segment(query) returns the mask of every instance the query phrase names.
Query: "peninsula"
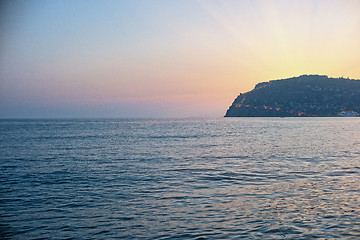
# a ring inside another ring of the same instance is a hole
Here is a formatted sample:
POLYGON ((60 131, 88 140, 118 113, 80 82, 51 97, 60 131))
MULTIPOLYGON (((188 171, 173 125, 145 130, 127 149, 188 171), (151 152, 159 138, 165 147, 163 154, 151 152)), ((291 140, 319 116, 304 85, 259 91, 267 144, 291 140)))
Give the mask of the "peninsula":
POLYGON ((338 116, 339 113, 348 111, 360 113, 360 80, 356 80, 347 78, 331 78, 325 75, 302 75, 302 76, 278 80, 274 80, 267 82, 258 83, 253 90, 245 93, 241 93, 234 101, 227 111, 224 117, 297 117, 301 116, 310 117, 329 117, 338 116))

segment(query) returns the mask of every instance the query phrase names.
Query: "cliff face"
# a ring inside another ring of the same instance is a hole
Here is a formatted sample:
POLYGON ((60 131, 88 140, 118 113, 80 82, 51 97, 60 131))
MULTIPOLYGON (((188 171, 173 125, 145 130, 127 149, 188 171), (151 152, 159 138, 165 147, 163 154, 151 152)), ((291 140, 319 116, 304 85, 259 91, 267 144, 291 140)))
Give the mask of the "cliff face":
POLYGON ((336 116, 342 110, 348 111, 352 110, 360 113, 360 80, 354 80, 342 78, 330 78, 326 76, 318 75, 301 75, 303 76, 286 79, 269 81, 257 84, 253 90, 239 95, 234 101, 227 111, 225 117, 282 117, 305 116, 318 116, 322 117, 329 116, 336 116))

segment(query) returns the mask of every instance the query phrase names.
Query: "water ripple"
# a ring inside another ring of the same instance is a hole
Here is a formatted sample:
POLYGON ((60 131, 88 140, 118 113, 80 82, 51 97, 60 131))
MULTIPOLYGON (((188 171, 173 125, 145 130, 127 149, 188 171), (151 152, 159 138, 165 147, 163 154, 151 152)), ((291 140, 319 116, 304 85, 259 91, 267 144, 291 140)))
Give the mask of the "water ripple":
POLYGON ((243 239, 360 239, 360 170, 359 119, 321 118, 288 118, 282 119, 240 118, 233 119, 146 120, 134 119, 110 120, 0 120, 0 218, 0 239, 6 239, 243 239))

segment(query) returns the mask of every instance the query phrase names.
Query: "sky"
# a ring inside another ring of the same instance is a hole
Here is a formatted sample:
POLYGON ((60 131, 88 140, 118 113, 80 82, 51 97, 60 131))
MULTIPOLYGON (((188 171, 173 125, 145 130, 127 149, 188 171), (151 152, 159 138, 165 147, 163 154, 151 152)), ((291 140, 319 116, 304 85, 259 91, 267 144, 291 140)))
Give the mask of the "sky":
POLYGON ((0 4, 0 118, 94 118, 222 117, 237 95, 251 90, 259 82, 310 74, 315 74, 360 79, 360 0, 160 0, 61 0, 57 1, 39 0, 2 0, 0 4))

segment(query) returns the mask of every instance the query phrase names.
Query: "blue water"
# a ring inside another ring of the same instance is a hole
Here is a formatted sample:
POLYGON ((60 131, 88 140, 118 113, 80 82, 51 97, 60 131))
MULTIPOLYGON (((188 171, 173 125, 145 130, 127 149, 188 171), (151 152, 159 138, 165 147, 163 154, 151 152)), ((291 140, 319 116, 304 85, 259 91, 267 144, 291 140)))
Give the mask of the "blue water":
POLYGON ((136 239, 274 239, 360 239, 360 118, 220 118, 216 119, 146 120, 131 119, 109 120, 0 120, 0 238, 5 239, 111 239, 115 238, 136 239))

